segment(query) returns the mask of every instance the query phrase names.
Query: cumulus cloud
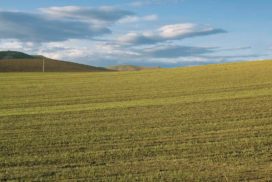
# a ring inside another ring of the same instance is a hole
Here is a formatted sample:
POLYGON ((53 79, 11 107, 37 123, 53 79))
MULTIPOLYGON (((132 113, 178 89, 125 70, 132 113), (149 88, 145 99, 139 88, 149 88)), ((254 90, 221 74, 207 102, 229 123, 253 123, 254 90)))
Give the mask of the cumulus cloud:
POLYGON ((120 37, 119 36, 119 41, 125 43, 137 45, 146 44, 154 44, 160 42, 164 42, 170 40, 179 40, 191 37, 203 36, 217 34, 222 33, 226 33, 226 30, 214 28, 210 26, 199 25, 190 23, 186 23, 184 24, 177 24, 167 25, 160 28, 154 31, 136 32, 131 32, 127 34, 120 37))

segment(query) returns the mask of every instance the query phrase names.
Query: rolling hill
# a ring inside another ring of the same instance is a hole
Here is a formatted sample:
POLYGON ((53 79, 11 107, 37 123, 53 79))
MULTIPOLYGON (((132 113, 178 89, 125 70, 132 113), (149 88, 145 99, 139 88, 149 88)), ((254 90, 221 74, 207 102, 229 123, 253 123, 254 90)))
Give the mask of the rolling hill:
MULTIPOLYGON (((0 72, 41 72, 43 69, 43 56, 34 56, 28 55, 24 53, 11 51, 1 51, 0 54, 0 72)), ((111 71, 105 68, 97 67, 70 62, 55 60, 47 58, 45 58, 45 72, 90 72, 111 71)))
POLYGON ((142 66, 126 65, 118 65, 114 66, 111 66, 107 68, 111 70, 122 71, 134 71, 147 70, 154 69, 158 69, 161 67, 146 67, 142 66))
POLYGON ((34 59, 35 57, 21 52, 13 51, 0 51, 0 60, 11 59, 34 59))
POLYGON ((272 181, 272 148, 272 61, 250 62, 168 69, 146 70, 138 72, 68 73, 0 73, 0 181, 164 181, 272 181))

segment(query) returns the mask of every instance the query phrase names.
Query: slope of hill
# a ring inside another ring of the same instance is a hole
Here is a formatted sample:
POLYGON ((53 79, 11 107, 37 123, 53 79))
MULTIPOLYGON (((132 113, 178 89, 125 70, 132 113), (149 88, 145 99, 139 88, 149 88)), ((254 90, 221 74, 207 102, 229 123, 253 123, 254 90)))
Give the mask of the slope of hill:
POLYGON ((255 62, 239 63, 182 68, 150 70, 138 72, 72 73, 50 73, 46 74, 32 73, 0 73, 0 181, 74 181, 78 180, 89 181, 271 181, 272 167, 271 163, 272 141, 272 60, 255 62))
POLYGON ((0 51, 0 60, 5 59, 33 59, 34 57, 30 55, 20 52, 14 51, 0 51))
POLYGON ((87 72, 89 71, 94 72, 99 71, 97 72, 104 71, 112 71, 105 68, 86 65, 70 62, 55 60, 46 58, 46 57, 35 55, 29 55, 21 52, 11 51, 0 51, 0 72, 41 72, 43 69, 43 59, 45 59, 45 65, 44 63, 45 72, 87 72))
MULTIPOLYGON (((42 58, 38 59, 16 59, 0 60, 0 72, 41 72, 43 68, 43 62, 42 58)), ((45 59, 45 72, 85 72, 92 71, 90 72, 97 71, 111 71, 105 68, 91 66, 74 63, 70 62, 54 60, 50 59, 45 59)))
POLYGON ((101 71, 111 71, 105 68, 97 67, 86 65, 69 62, 50 59, 46 58, 42 56, 31 56, 24 53, 11 51, 3 51, 1 52, 0 53, 0 72, 41 72, 43 69, 43 58, 45 58, 45 62, 44 66, 45 68, 45 72, 85 72, 92 71, 90 72, 101 71))
POLYGON ((158 69, 161 67, 146 67, 142 66, 126 65, 118 65, 116 66, 111 66, 107 68, 109 69, 119 71, 136 71, 145 70, 154 69, 158 69))

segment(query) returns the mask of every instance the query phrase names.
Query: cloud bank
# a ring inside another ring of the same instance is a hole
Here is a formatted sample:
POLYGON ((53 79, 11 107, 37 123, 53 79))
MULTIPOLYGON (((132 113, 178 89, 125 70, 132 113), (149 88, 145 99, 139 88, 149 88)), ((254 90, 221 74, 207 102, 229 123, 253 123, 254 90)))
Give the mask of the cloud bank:
POLYGON ((106 27, 101 27, 77 21, 67 21, 52 19, 48 19, 43 16, 35 14, 18 12, 0 12, 0 39, 16 39, 22 41, 44 42, 57 41, 63 41, 69 39, 88 39, 97 36, 111 33, 110 29, 106 27))
POLYGON ((60 41, 64 41, 70 39, 91 39, 91 38, 111 33, 110 25, 115 23, 120 20, 128 16, 132 16, 134 13, 124 10, 118 9, 113 7, 89 8, 73 6, 67 6, 63 7, 56 7, 46 8, 40 9, 40 12, 36 13, 19 12, 5 11, 0 11, 0 39, 15 39, 23 41, 44 42, 60 41))

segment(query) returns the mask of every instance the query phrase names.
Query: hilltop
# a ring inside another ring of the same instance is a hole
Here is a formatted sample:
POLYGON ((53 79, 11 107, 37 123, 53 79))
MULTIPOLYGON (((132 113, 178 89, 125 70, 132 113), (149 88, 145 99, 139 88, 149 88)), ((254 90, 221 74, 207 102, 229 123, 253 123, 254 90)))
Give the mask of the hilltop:
POLYGON ((42 71, 43 63, 43 58, 45 61, 45 72, 90 72, 111 71, 109 70, 101 67, 97 67, 86 65, 70 62, 51 59, 42 56, 38 56, 30 55, 20 52, 12 51, 0 51, 0 72, 40 72, 42 71))

